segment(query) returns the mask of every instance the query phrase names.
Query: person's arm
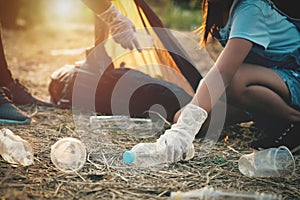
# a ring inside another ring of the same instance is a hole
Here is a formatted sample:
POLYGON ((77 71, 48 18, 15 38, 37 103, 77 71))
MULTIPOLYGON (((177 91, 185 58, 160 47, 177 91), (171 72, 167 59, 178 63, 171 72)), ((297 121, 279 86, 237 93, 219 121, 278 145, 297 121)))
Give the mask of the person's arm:
MULTIPOLYGON (((245 39, 239 38, 231 38, 216 61, 214 65, 200 83, 196 92, 191 102, 193 104, 197 105, 202 108, 208 112, 210 112, 212 108, 217 102, 221 96, 225 91, 226 88, 230 83, 239 66, 241 65, 252 47, 253 43, 245 39)), ((176 123, 180 115, 181 111, 178 111, 174 117, 174 123, 176 123)))
POLYGON ((193 149, 193 141, 196 135, 207 118, 207 114, 217 102, 225 91, 226 87, 228 86, 239 67, 243 62, 252 47, 252 42, 244 39, 236 38, 229 40, 226 46, 214 65, 200 83, 193 99, 187 106, 182 109, 182 113, 180 114, 181 110, 177 112, 174 118, 175 123, 172 125, 171 129, 166 130, 164 134, 163 133, 157 141, 160 147, 165 145, 168 151, 172 153, 171 161, 177 161, 184 158, 187 152, 191 149, 193 149))
POLYGON ((245 39, 238 38, 230 39, 214 65, 210 70, 203 80, 199 85, 196 93, 191 103, 198 105, 204 109, 208 112, 210 112, 212 107, 214 106, 221 96, 225 91, 225 89, 230 83, 234 75, 246 57, 252 47, 252 42, 245 39))

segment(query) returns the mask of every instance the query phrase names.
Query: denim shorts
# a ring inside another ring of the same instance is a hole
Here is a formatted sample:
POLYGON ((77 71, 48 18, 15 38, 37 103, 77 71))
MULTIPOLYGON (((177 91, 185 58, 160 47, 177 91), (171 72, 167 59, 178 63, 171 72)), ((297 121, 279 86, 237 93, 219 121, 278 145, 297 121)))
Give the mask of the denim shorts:
POLYGON ((279 68, 273 67, 275 68, 272 68, 284 81, 288 87, 290 92, 291 97, 290 106, 300 111, 300 66, 298 70, 287 69, 283 68, 279 68))

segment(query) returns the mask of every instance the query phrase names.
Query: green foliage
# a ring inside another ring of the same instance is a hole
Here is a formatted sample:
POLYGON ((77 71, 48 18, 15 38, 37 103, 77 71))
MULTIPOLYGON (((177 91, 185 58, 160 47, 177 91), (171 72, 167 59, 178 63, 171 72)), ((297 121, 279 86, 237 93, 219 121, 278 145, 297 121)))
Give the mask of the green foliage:
POLYGON ((201 9, 196 7, 195 5, 198 4, 200 3, 199 0, 194 0, 179 2, 179 1, 175 3, 171 0, 167 0, 159 1, 161 3, 157 4, 158 0, 145 0, 148 4, 160 18, 166 27, 168 28, 180 30, 192 30, 201 25, 201 9), (189 7, 189 4, 194 5, 193 9, 189 7), (193 1, 196 4, 192 4, 193 1))
MULTIPOLYGON (((81 1, 69 0, 0 0, 0 14, 0 18, 2 18, 3 26, 6 19, 8 25, 16 23, 17 20, 21 20, 28 26, 44 23, 53 22, 57 23, 62 22, 89 22, 93 21, 93 16, 91 10, 86 7, 81 1)), ((201 24, 201 0, 145 0, 147 3, 161 19, 167 28, 182 30, 191 30, 197 27, 201 24)))
POLYGON ((172 5, 172 0, 146 0, 144 1, 148 3, 147 4, 155 7, 166 8, 167 8, 167 7, 172 5))
POLYGON ((169 28, 183 30, 192 30, 199 26, 201 24, 201 20, 200 11, 195 11, 183 10, 178 7, 173 7, 169 12, 167 15, 163 15, 161 20, 163 21, 165 25, 169 28))
POLYGON ((200 9, 201 7, 202 0, 173 0, 174 5, 179 6, 184 9, 200 9))

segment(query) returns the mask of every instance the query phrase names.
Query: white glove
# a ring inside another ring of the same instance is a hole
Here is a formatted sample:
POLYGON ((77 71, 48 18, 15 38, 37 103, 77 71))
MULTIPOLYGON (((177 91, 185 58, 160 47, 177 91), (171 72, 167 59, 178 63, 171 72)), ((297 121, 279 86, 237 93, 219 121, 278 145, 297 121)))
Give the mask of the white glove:
POLYGON ((108 25, 110 29, 110 33, 112 36, 115 42, 120 44, 123 48, 133 50, 134 46, 140 51, 141 48, 137 40, 136 36, 135 27, 131 20, 125 16, 112 4, 111 5, 106 11, 96 16, 102 19, 108 25))
POLYGON ((196 135, 199 131, 202 125, 207 117, 207 112, 200 107, 193 104, 188 104, 183 110, 176 124, 172 125, 171 129, 165 131, 165 132, 157 141, 157 148, 159 149, 163 148, 167 148, 168 157, 168 161, 175 162, 180 160, 191 159, 194 155, 194 150, 193 141, 196 135))

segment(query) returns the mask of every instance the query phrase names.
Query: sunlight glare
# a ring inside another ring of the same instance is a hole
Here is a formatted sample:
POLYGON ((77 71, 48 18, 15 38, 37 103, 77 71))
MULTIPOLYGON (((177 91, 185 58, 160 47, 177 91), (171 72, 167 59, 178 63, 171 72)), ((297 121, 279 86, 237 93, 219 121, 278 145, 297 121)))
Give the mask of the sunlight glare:
POLYGON ((74 1, 70 0, 56 0, 54 1, 53 2, 53 11, 55 15, 56 16, 61 18, 62 17, 68 17, 68 18, 74 15, 76 8, 74 1))

